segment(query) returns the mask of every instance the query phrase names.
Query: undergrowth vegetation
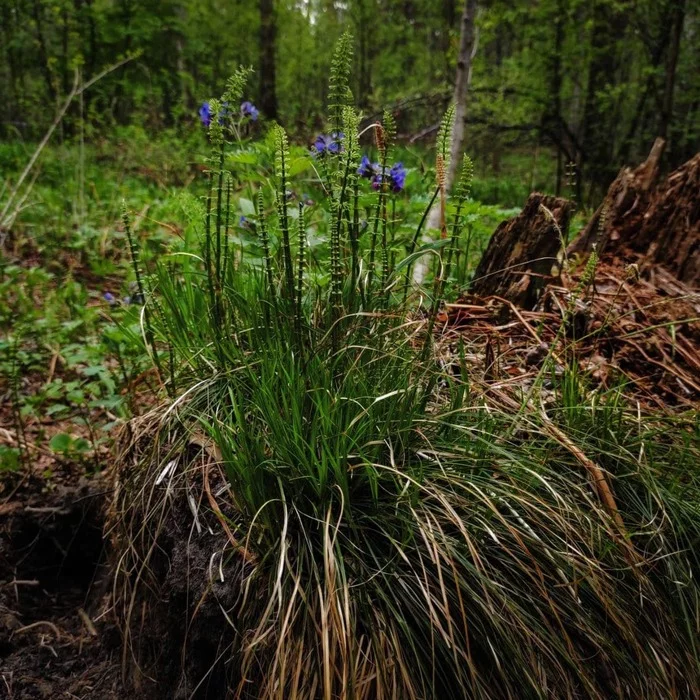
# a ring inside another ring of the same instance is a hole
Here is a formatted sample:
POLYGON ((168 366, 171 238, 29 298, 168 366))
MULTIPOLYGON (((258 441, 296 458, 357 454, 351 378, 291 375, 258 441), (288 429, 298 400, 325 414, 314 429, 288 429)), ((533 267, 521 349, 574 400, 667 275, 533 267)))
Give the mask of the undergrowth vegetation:
MULTIPOLYGON (((470 277, 470 231, 478 207, 469 199, 472 164, 466 156, 452 197, 444 190, 453 114, 448 110, 438 137, 435 178, 416 218, 401 201, 405 182, 397 163, 391 114, 362 134, 348 88, 349 40, 342 38, 336 51, 331 78, 328 133, 312 154, 289 147, 284 129, 274 124, 255 150, 226 107, 244 100, 245 70, 234 75, 221 99, 210 101, 208 188, 203 204, 193 197, 184 202, 188 219, 178 248, 144 261, 126 209, 123 217, 142 305, 138 325, 164 401, 126 434, 112 522, 120 562, 115 592, 127 650, 148 670, 148 659, 139 659, 139 637, 171 577, 155 565, 167 530, 180 531, 178 547, 203 549, 210 566, 186 573, 194 591, 206 580, 205 591, 187 610, 189 627, 221 582, 234 580, 239 594, 220 606, 219 623, 207 626, 225 663, 223 686, 235 698, 388 698, 691 697, 699 682, 697 573, 700 527, 697 426, 631 413, 619 393, 591 394, 576 369, 557 371, 551 356, 534 385, 484 394, 466 365, 468 339, 437 333, 442 302, 470 277), (422 240, 430 206, 441 207, 441 235, 434 243, 422 240), (413 285, 412 265, 428 255, 431 273, 422 287, 413 285), (182 524, 178 504, 185 503, 197 528, 182 524), (226 539, 206 538, 211 522, 226 539)), ((185 688, 191 694, 208 682, 194 677, 185 688)))
MULTIPOLYGON (((0 143, 0 210, 7 209, 0 227, 0 379, 4 387, 15 386, 12 428, 27 436, 28 455, 16 446, 0 446, 0 470, 15 470, 37 457, 37 447, 68 463, 76 450, 55 450, 51 442, 58 428, 59 444, 81 445, 80 460, 89 472, 105 467, 114 426, 134 415, 141 387, 151 393, 154 378, 148 371, 151 362, 138 337, 140 302, 121 214, 123 202, 131 214, 130 228, 146 267, 155 257, 192 248, 206 175, 201 165, 209 148, 204 129, 161 132, 155 139, 139 127, 117 128, 107 142, 79 132, 43 149, 21 187, 16 187, 35 146, 18 142, 0 143)), ((253 227, 257 190, 267 185, 274 165, 274 145, 261 137, 263 126, 252 126, 238 149, 227 152, 227 165, 240 175, 232 187, 228 238, 236 250, 260 257, 260 241, 253 227)), ((431 156, 424 150, 394 144, 394 161, 403 163, 407 172, 403 194, 392 199, 388 227, 390 239, 406 243, 432 195, 435 171, 431 156)), ((289 214, 295 217, 301 200, 309 228, 307 247, 312 267, 327 254, 327 224, 319 204, 324 194, 313 169, 308 145, 289 145, 295 188, 289 214)), ((473 187, 483 195, 464 204, 464 255, 460 256, 459 279, 465 284, 494 228, 521 198, 519 189, 508 200, 490 199, 491 186, 477 177, 473 187)), ((359 198, 364 210, 359 226, 364 229, 375 205, 370 183, 364 179, 359 198)))

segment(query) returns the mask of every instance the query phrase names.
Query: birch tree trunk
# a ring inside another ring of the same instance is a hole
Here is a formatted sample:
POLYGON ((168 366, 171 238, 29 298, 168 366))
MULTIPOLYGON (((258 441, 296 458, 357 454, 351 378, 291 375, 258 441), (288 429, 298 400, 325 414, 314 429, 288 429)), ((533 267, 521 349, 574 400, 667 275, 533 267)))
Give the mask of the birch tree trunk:
POLYGON ((475 23, 477 8, 477 0, 465 0, 464 8, 461 19, 460 40, 453 100, 455 105, 455 122, 452 137, 451 159, 447 179, 447 189, 449 190, 453 183, 460 164, 465 143, 467 111, 467 98, 472 72, 472 61, 476 46, 476 38, 475 23))
MULTIPOLYGON (((446 180, 446 191, 450 190, 460 165, 465 143, 466 134, 467 100, 472 71, 472 62, 477 44, 476 29, 475 24, 477 9, 477 0, 465 0, 460 25, 460 43, 457 64, 453 101, 455 105, 455 118, 451 144, 450 163, 446 180)), ((431 210, 427 222, 427 230, 439 228, 440 222, 440 204, 436 203, 431 210)), ((427 270, 425 259, 419 259, 414 268, 413 279, 416 284, 420 284, 425 277, 427 270)))

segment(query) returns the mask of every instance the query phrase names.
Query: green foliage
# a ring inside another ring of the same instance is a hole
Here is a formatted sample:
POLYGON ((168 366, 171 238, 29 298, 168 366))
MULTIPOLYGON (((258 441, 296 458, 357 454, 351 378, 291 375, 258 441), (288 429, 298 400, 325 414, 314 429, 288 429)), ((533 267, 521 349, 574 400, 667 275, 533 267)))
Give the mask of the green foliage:
MULTIPOLYGON (((154 340, 144 330, 145 346, 173 357, 172 396, 124 457, 141 465, 123 487, 117 509, 139 532, 125 532, 121 574, 129 593, 117 606, 128 628, 134 602, 159 593, 149 566, 172 494, 206 493, 210 503, 209 470, 220 469, 224 478, 213 513, 233 551, 220 561, 220 579, 245 572, 242 594, 225 614, 242 633, 230 631, 231 685, 235 696, 284 697, 425 697, 444 698, 539 697, 547 687, 564 696, 610 697, 622 690, 638 698, 691 692, 700 678, 694 626, 698 614, 697 559, 700 474, 685 452, 698 456, 697 440, 654 442, 659 426, 628 416, 618 395, 591 397, 575 374, 559 379, 545 409, 542 395, 526 397, 521 406, 488 405, 470 399, 469 376, 461 347, 457 373, 438 361, 431 333, 442 294, 451 289, 445 274, 411 296, 397 283, 415 255, 430 252, 440 263, 445 246, 458 265, 462 231, 479 209, 467 198, 474 168, 465 157, 454 199, 444 202, 452 223, 451 238, 417 251, 416 242, 434 197, 421 196, 422 216, 389 222, 387 203, 401 199, 382 182, 377 194, 360 190, 357 113, 348 105, 342 110, 343 146, 315 157, 316 199, 312 207, 288 204, 299 183, 290 173, 293 156, 284 130, 275 125, 259 154, 274 163, 274 177, 252 178, 256 247, 240 245, 226 269, 212 264, 213 237, 226 228, 230 204, 208 194, 199 233, 176 255, 153 260, 145 312, 152 313, 154 340), (624 531, 590 489, 588 462, 599 464, 614 481, 624 531), (372 210, 374 236, 363 235, 358 221, 372 210), (415 301, 431 300, 429 317, 415 313, 415 301), (386 231, 405 222, 408 230, 391 240, 386 231), (164 473, 171 474, 167 490, 158 485, 164 473), (542 403, 543 411, 530 411, 530 399, 542 403)), ((248 144, 227 144, 223 159, 214 148, 212 178, 248 144)), ((448 112, 437 146, 444 155, 452 119, 448 112)), ((224 180, 243 181, 241 173, 225 170, 224 180)), ((380 131, 379 151, 385 166, 387 146, 380 131)))
POLYGON ((344 108, 352 103, 352 93, 349 85, 349 81, 353 51, 353 38, 349 32, 345 32, 339 39, 331 62, 328 100, 329 104, 329 111, 331 122, 336 131, 340 131, 342 124, 344 108))
MULTIPOLYGON (((284 122, 289 134, 307 138, 323 117, 329 70, 335 76, 330 91, 332 129, 337 128, 350 91, 368 116, 380 114, 382 106, 391 105, 401 134, 415 135, 435 123, 451 97, 457 63, 462 2, 413 0, 408 5, 374 0, 275 2, 273 15, 264 17, 273 35, 262 32, 261 3, 225 5, 191 0, 158 0, 91 3, 42 0, 22 3, 1 0, 0 13, 4 51, 0 57, 0 79, 7 97, 0 105, 0 137, 38 140, 54 117, 54 107, 70 92, 76 68, 86 81, 96 76, 114 60, 131 55, 133 60, 92 86, 70 109, 65 119, 64 136, 82 132, 89 142, 113 132, 116 125, 144 125, 154 135, 165 127, 191 127, 202 100, 223 84, 233 65, 256 65, 247 99, 258 99, 270 91, 277 96, 278 114, 263 115, 284 122), (257 66, 264 52, 270 52, 277 60, 257 66), (344 37, 333 60, 328 60, 337 37, 344 37)), ((548 161, 526 171, 542 180, 543 190, 563 190, 563 164, 573 160, 581 169, 577 195, 580 204, 589 204, 588 187, 603 188, 623 163, 641 162, 657 134, 670 136, 669 162, 676 165, 693 155, 698 139, 697 105, 700 92, 700 54, 693 34, 699 15, 695 5, 669 0, 635 2, 559 0, 504 2, 500 0, 481 6, 477 18, 479 41, 473 62, 468 104, 468 143, 481 173, 489 176, 489 196, 480 190, 479 199, 516 206, 524 200, 512 191, 518 184, 506 163, 514 149, 548 161), (681 19, 678 47, 674 43, 679 13, 681 19), (672 104, 664 106, 672 85, 672 104)), ((229 91, 235 109, 240 98, 237 88, 229 91)))

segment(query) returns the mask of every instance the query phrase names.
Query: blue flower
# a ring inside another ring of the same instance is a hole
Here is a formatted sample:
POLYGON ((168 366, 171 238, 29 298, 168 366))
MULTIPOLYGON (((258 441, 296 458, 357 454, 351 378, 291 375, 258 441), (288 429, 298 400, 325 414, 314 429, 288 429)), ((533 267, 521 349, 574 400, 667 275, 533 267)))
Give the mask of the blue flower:
MULTIPOLYGON (((210 103, 207 101, 202 104, 198 112, 200 120, 205 127, 209 127, 213 116, 210 103)), ((224 124, 224 118, 228 113, 227 107, 229 103, 222 103, 219 118, 219 124, 224 124)))
POLYGON ((257 121, 259 114, 259 110, 249 101, 243 101, 240 106, 240 111, 242 116, 250 118, 251 121, 257 121))
MULTIPOLYGON (((404 188, 407 171, 400 161, 391 167, 386 175, 388 188, 395 193, 401 192, 404 188)), ((384 177, 384 173, 378 172, 372 176, 372 189, 379 190, 382 184, 384 177)))
POLYGON ((103 299, 109 303, 111 305, 115 303, 116 303, 116 299, 114 295, 113 294, 109 292, 105 292, 103 295, 103 299))
POLYGON ((357 174, 365 178, 371 179, 379 175, 381 171, 381 167, 379 163, 372 163, 366 155, 363 155, 360 165, 357 171, 357 174))
POLYGON ((251 227, 251 223, 249 219, 244 215, 241 215, 239 219, 239 226, 242 228, 246 229, 250 229, 251 227))
POLYGON ((401 162, 397 162, 389 171, 389 181, 391 190, 396 193, 401 192, 404 188, 407 171, 401 162))
POLYGON ((323 156, 325 153, 336 154, 340 153, 342 149, 342 145, 341 143, 345 136, 343 132, 334 132, 329 135, 322 134, 316 137, 312 148, 315 156, 323 156))
POLYGON ((211 123, 211 111, 209 102, 204 102, 201 106, 198 112, 200 120, 205 127, 209 127, 211 123))

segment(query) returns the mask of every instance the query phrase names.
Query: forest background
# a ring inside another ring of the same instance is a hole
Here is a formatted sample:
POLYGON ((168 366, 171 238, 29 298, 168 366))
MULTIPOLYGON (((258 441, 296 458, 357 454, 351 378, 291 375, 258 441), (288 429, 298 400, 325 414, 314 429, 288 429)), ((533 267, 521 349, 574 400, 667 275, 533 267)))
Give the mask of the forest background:
POLYGON ((666 167, 675 167, 694 154, 700 137, 700 4, 695 0, 467 0, 169 0, 0 0, 1 43, 0 58, 0 140, 36 142, 51 123, 77 79, 83 84, 123 59, 127 62, 99 80, 70 105, 60 127, 62 138, 107 138, 122 126, 139 127, 149 136, 191 133, 200 103, 219 92, 236 65, 253 65, 252 97, 266 120, 279 120, 298 141, 309 143, 322 124, 331 49, 341 32, 350 28, 355 38, 354 96, 369 122, 388 107, 397 119, 400 137, 406 144, 432 143, 442 113, 452 97, 460 49, 460 18, 471 10, 475 25, 470 55, 466 142, 480 172, 524 178, 526 188, 538 181, 538 170, 547 173, 547 187, 558 194, 566 186, 568 163, 576 163, 576 195, 582 204, 595 204, 622 164, 642 161, 656 136, 667 138, 666 167))

